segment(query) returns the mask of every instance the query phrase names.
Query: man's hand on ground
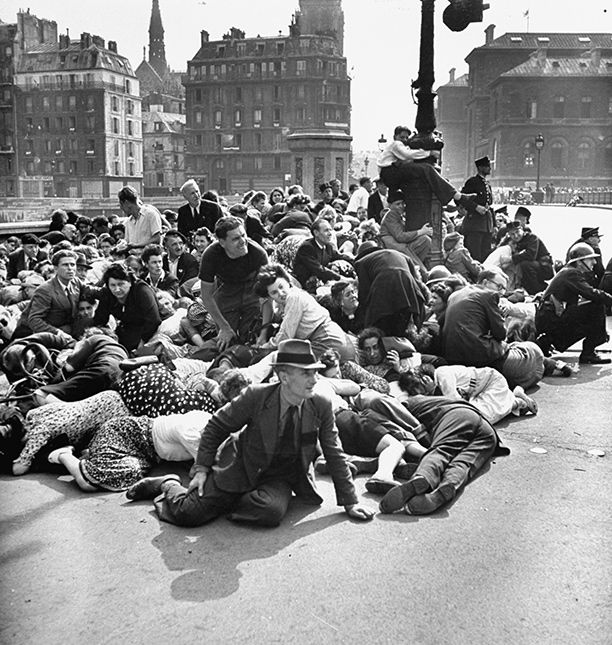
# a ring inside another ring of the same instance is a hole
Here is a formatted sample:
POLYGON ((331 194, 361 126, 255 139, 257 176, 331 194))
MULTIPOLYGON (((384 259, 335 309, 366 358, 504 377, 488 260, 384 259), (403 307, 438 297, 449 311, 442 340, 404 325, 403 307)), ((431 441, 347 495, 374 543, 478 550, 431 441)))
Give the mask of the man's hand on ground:
POLYGON ((374 515, 373 511, 359 504, 352 505, 346 505, 345 508, 346 513, 352 518, 357 520, 364 521, 368 521, 372 519, 374 515))

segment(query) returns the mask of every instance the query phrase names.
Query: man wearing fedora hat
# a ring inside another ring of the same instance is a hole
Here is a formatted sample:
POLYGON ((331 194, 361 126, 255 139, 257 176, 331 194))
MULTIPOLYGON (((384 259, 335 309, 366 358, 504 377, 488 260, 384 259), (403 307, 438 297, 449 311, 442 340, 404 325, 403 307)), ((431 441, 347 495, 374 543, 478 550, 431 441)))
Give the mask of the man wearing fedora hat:
POLYGON ((579 242, 570 249, 565 267, 554 276, 544 293, 542 300, 536 312, 535 322, 539 335, 536 341, 546 355, 549 355, 553 347, 559 351, 564 351, 579 340, 583 340, 579 363, 584 364, 601 364, 610 363, 611 359, 602 357, 594 350, 607 340, 605 307, 612 305, 612 296, 604 291, 594 288, 587 277, 593 269, 598 255, 586 242, 579 242))
POLYGON ((39 248, 39 239, 35 234, 27 233, 21 237, 21 247, 16 249, 8 255, 7 272, 7 279, 9 280, 17 278, 20 271, 25 270, 34 270, 35 266, 41 261, 47 258, 47 254, 39 248))
POLYGON ((317 370, 325 366, 316 360, 308 341, 287 340, 280 343, 273 365, 278 378, 278 383, 250 386, 238 397, 216 412, 203 430, 197 457, 191 471, 191 483, 184 489, 176 475, 142 479, 126 492, 129 499, 156 498, 154 504, 161 520, 184 526, 199 526, 225 514, 233 521, 266 526, 277 526, 286 514, 293 493, 307 503, 320 504, 322 500, 315 488, 313 463, 319 441, 336 489, 337 501, 353 519, 370 520, 374 513, 358 503, 347 462, 338 438, 331 401, 315 391, 317 370))

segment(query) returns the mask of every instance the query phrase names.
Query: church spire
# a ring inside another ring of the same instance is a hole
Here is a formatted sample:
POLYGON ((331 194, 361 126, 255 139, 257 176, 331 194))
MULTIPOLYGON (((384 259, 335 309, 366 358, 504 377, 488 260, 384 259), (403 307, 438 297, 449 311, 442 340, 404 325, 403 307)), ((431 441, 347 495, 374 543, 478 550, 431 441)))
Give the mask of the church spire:
POLYGON ((167 66, 164 41, 164 32, 159 5, 159 0, 153 0, 151 17, 149 29, 149 62, 159 75, 163 78, 167 71, 167 66))

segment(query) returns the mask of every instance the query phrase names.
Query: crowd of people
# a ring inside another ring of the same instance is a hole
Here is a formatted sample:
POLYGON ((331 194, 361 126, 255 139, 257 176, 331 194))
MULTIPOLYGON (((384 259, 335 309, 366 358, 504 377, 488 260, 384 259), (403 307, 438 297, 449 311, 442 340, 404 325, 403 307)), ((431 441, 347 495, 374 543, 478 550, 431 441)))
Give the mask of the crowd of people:
POLYGON ((603 265, 597 227, 584 227, 564 258, 554 262, 543 241, 530 231, 528 208, 495 208, 488 179, 489 158, 476 159, 476 174, 459 187, 449 184, 434 167, 439 152, 410 148, 410 129, 400 125, 379 159, 379 178, 363 178, 345 193, 338 178, 322 184, 316 201, 299 186, 249 192, 233 206, 189 179, 180 190, 187 202, 175 214, 144 203, 132 187, 126 186, 117 194, 123 217, 87 217, 55 210, 47 234, 8 238, 0 245, 0 363, 9 383, 0 412, 0 465, 15 475, 52 467, 67 469, 83 492, 125 491, 130 500, 153 499, 160 519, 180 525, 200 525, 224 514, 235 521, 275 526, 282 520, 294 495, 307 503, 320 504, 313 472, 331 475, 338 503, 353 519, 369 520, 374 513, 356 496, 353 477, 367 472, 366 490, 380 497, 381 513, 429 514, 448 503, 495 454, 508 454, 494 427, 503 417, 535 415, 539 406, 529 392, 544 376, 571 376, 576 369, 553 356, 582 339, 581 365, 611 362, 595 350, 606 341, 606 309, 612 305, 612 264, 603 265), (424 187, 444 205, 442 263, 431 267, 433 232, 427 213, 416 211, 410 198, 416 184, 424 187), (178 474, 150 477, 148 472, 160 461, 192 462, 187 487, 178 474))

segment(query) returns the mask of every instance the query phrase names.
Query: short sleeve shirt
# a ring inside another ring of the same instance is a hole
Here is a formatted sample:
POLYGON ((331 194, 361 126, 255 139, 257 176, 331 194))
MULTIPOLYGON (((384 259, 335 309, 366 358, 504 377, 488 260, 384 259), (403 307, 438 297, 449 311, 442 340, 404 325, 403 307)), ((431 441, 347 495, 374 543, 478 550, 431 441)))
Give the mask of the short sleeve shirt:
POLYGON ((235 259, 230 259, 219 242, 215 242, 205 249, 201 259, 199 277, 203 282, 212 283, 217 277, 222 284, 230 284, 239 285, 251 280, 261 267, 267 264, 268 257, 264 249, 252 240, 247 240, 248 250, 246 255, 235 259))
POLYGON ((160 213, 154 206, 147 204, 143 204, 140 211, 140 216, 136 219, 130 216, 125 222, 125 238, 127 243, 133 246, 142 247, 150 243, 153 236, 162 231, 162 222, 160 213))

